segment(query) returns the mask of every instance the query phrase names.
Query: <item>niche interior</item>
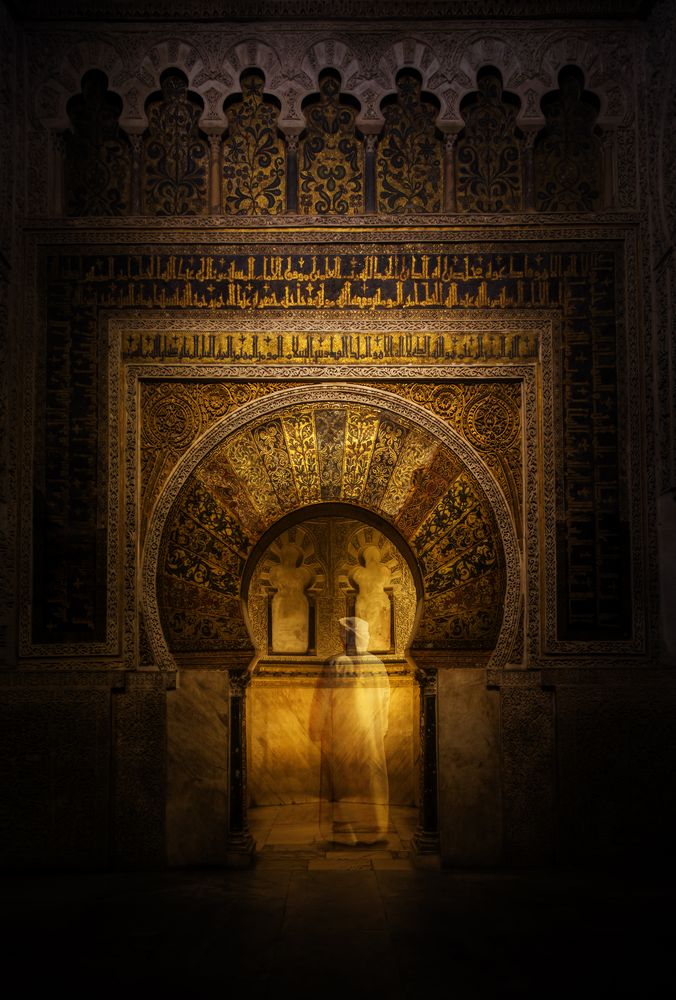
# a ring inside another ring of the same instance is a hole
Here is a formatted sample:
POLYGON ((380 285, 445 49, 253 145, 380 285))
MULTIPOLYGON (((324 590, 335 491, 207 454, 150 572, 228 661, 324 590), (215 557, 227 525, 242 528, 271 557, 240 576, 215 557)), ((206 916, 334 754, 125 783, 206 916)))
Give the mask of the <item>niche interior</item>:
MULTIPOLYGON (((418 802, 417 771, 419 747, 419 690, 406 656, 416 623, 419 595, 405 543, 360 517, 358 511, 340 512, 331 509, 279 529, 257 552, 248 587, 247 605, 250 627, 259 658, 248 693, 248 787, 250 819, 255 828, 259 807, 304 806, 296 812, 304 821, 295 825, 298 837, 322 839, 317 823, 326 791, 322 786, 323 768, 321 738, 312 726, 319 688, 326 683, 326 672, 344 651, 340 621, 356 619, 368 622, 368 663, 384 667, 382 683, 388 688, 384 736, 388 805, 416 809, 418 802)), ((357 747, 363 704, 355 703, 354 729, 349 722, 340 735, 341 742, 357 747)))

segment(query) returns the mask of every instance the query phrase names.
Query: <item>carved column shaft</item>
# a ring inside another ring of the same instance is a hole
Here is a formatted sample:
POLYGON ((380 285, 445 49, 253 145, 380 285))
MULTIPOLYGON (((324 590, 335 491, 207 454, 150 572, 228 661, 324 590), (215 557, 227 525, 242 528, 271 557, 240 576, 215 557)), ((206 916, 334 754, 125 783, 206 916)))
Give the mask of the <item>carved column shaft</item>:
POLYGON ((523 147, 523 179, 524 207, 525 211, 531 212, 536 210, 535 174, 534 157, 534 153, 535 141, 538 133, 538 129, 527 129, 525 132, 525 139, 523 147))
POLYGON ((233 867, 248 867, 252 862, 255 850, 255 844, 248 828, 246 793, 247 785, 246 736, 246 690, 249 680, 246 670, 231 670, 229 674, 230 687, 229 764, 228 774, 229 790, 228 800, 227 863, 233 867))
POLYGON ((420 714, 420 819, 418 828, 413 839, 413 846, 416 854, 438 854, 440 849, 438 811, 438 761, 437 738, 437 670, 427 670, 418 674, 421 695, 420 714))
POLYGON ((444 147, 444 175, 443 179, 444 189, 444 195, 443 202, 445 211, 450 212, 456 211, 455 170, 455 148, 459 133, 451 133, 446 136, 444 147))
POLYGON ((210 152, 209 187, 209 214, 214 215, 220 214, 222 209, 221 202, 221 156, 222 146, 221 139, 219 134, 210 134, 208 137, 210 152))
POLYGON ((374 213, 376 210, 376 157, 375 157, 378 135, 365 135, 364 142, 364 207, 366 213, 374 213))
POLYGON ((298 186, 298 149, 299 135, 289 135, 286 140, 287 144, 286 200, 287 212, 292 213, 297 212, 298 186))

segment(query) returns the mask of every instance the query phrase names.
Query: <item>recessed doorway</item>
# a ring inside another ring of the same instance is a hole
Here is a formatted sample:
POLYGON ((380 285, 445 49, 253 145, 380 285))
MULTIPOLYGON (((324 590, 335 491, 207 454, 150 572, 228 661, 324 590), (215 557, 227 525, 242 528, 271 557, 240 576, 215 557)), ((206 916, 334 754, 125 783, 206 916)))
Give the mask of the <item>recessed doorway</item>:
POLYGON ((249 578, 247 604, 250 626, 259 656, 247 696, 249 829, 256 840, 259 864, 274 866, 290 863, 312 867, 407 867, 411 841, 418 822, 419 688, 405 654, 416 623, 419 596, 406 547, 356 510, 354 514, 330 513, 280 525, 259 552, 249 578))

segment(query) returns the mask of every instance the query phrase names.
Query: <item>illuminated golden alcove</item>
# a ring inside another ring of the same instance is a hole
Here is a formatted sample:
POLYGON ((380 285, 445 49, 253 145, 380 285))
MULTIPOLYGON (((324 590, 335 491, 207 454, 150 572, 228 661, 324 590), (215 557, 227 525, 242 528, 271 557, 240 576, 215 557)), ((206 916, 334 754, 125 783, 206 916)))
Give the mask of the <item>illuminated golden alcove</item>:
POLYGON ((417 802, 418 714, 419 691, 405 654, 415 627, 420 595, 403 541, 377 527, 372 516, 364 521, 358 510, 335 512, 329 507, 322 514, 281 527, 257 556, 248 586, 247 603, 249 622, 258 657, 247 699, 249 821, 259 844, 310 846, 334 840, 337 844, 376 843, 402 847, 401 826, 408 808, 414 821, 417 802), (346 656, 345 622, 366 630, 361 655, 346 656), (337 759, 343 768, 340 791, 336 791, 337 759), (377 810, 377 833, 373 833, 373 810, 377 810), (328 747, 327 726, 331 727, 332 746, 328 747), (340 824, 332 815, 340 808, 340 824), (355 830, 355 809, 361 825, 355 830))

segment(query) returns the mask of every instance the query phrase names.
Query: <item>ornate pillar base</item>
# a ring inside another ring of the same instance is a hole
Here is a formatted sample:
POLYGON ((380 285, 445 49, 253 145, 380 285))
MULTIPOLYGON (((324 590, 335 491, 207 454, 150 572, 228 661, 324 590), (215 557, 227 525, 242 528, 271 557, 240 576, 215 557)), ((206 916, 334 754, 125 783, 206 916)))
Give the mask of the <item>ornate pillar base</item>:
POLYGON ((256 843, 248 830, 232 834, 228 839, 225 857, 225 864, 227 868, 243 869, 252 867, 255 863, 256 847, 256 843))
POLYGON ((438 833, 426 831, 419 827, 411 841, 412 857, 415 867, 437 869, 441 867, 440 842, 438 833))
POLYGON ((440 841, 438 832, 431 832, 418 828, 411 841, 412 848, 415 855, 423 855, 438 854, 440 850, 440 841))

